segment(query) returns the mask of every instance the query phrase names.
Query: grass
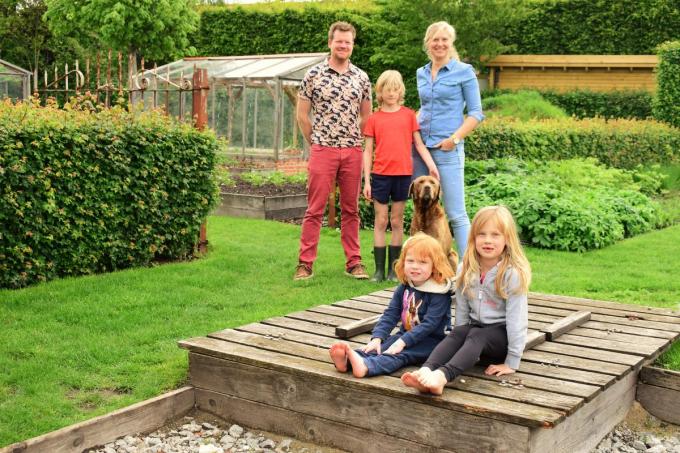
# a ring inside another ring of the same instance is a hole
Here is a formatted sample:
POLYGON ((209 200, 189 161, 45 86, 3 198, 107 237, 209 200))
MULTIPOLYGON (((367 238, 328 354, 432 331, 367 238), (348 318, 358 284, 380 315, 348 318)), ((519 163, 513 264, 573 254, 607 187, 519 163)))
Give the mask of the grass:
MULTIPOLYGON (((209 219, 210 252, 204 259, 95 276, 59 280, 16 291, 0 290, 0 409, 0 446, 12 443, 123 407, 182 385, 187 379, 187 354, 176 346, 177 340, 207 333, 374 291, 392 285, 353 281, 343 275, 343 258, 338 231, 323 230, 315 279, 299 283, 291 280, 298 249, 299 227, 275 222, 215 217, 209 219)), ((534 269, 533 291, 597 298, 678 309, 680 279, 669 277, 680 273, 680 226, 676 226, 630 239, 606 249, 580 254, 532 249, 527 250, 534 269)), ((680 345, 664 356, 667 366, 680 370, 680 345)), ((372 232, 362 230, 361 241, 367 263, 371 260, 372 232)))
POLYGON ((515 92, 501 94, 483 99, 483 105, 485 113, 490 117, 512 117, 524 121, 554 118, 567 118, 568 116, 564 110, 552 104, 541 96, 541 94, 535 91, 525 90, 515 92))

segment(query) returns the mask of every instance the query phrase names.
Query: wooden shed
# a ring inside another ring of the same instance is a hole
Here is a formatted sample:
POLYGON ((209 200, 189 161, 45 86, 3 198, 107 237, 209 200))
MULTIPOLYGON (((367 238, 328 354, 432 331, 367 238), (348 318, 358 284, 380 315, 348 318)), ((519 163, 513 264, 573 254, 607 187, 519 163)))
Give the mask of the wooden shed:
POLYGON ((490 69, 489 88, 502 89, 518 89, 523 88, 546 89, 558 91, 565 91, 577 89, 588 89, 594 91, 633 90, 646 90, 652 92, 656 90, 656 78, 655 73, 659 58, 655 55, 500 55, 488 62, 486 66, 490 69))

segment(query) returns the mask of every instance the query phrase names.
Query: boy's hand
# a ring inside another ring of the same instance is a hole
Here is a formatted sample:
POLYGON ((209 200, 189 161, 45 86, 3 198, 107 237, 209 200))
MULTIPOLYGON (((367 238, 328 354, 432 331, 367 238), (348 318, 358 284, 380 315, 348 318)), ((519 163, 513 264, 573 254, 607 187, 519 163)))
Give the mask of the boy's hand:
POLYGON ((381 354, 381 344, 382 340, 379 338, 374 338, 361 349, 364 353, 367 353, 376 350, 377 354, 381 354))
POLYGON ((428 169, 429 171, 430 176, 432 176, 436 178, 437 180, 441 180, 440 175, 436 167, 436 166, 433 167, 428 169))
POLYGON ((399 339, 391 345, 385 352, 384 350, 384 354, 397 354, 401 352, 406 346, 404 341, 401 339, 399 339))
POLYGON ((371 200, 371 194, 372 196, 370 183, 366 183, 364 184, 363 193, 364 197, 368 200, 371 200))
POLYGON ((515 373, 515 370, 504 364, 493 365, 493 364, 487 367, 485 371, 485 375, 493 375, 498 376, 515 373))

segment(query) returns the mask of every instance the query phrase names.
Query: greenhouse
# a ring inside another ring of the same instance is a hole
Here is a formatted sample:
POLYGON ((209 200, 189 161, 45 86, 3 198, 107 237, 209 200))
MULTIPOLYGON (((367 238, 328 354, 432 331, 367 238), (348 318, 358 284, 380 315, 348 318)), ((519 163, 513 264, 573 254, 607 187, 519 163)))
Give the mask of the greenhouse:
POLYGON ((189 85, 195 68, 207 69, 210 88, 208 95, 208 123, 218 136, 226 139, 229 154, 245 157, 269 157, 278 160, 289 154, 300 154, 305 144, 297 123, 295 114, 298 88, 307 70, 327 57, 327 53, 310 53, 306 54, 291 54, 223 57, 190 57, 150 70, 143 71, 143 80, 137 79, 137 84, 142 87, 145 108, 164 106, 168 112, 187 120, 191 118, 192 93, 189 85))
POLYGON ((3 60, 0 60, 0 99, 9 98, 15 100, 22 100, 30 97, 30 81, 31 73, 28 71, 3 60))

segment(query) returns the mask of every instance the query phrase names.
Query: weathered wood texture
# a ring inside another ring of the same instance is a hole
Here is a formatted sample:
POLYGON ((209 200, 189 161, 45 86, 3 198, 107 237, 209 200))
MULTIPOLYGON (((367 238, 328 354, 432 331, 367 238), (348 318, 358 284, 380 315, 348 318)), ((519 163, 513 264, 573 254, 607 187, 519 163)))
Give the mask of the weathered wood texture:
POLYGON ((680 334, 680 312, 559 296, 529 294, 529 342, 517 373, 499 378, 485 375, 483 366, 476 367, 446 386, 441 397, 423 395, 403 385, 398 378, 404 370, 390 375, 358 380, 347 373, 338 373, 329 361, 328 348, 338 340, 336 333, 345 328, 346 343, 356 349, 371 339, 366 326, 377 319, 392 298, 393 290, 383 290, 247 325, 180 342, 190 353, 191 383, 196 386, 198 407, 249 425, 355 451, 375 451, 375 445, 386 445, 388 451, 589 451, 623 417, 633 401, 638 370, 662 353, 680 334), (544 341, 548 332, 554 341, 544 341))
POLYGON ((652 367, 642 367, 640 374, 640 379, 637 388, 636 398, 645 409, 650 413, 660 419, 675 424, 680 425, 680 374, 679 372, 652 367))
POLYGON ((367 318, 349 322, 348 323, 337 326, 335 332, 336 336, 344 339, 355 336, 362 333, 370 332, 375 327, 381 315, 375 315, 367 318))
POLYGON ((169 420, 182 415, 195 407, 195 397, 193 387, 184 387, 155 398, 138 403, 120 410, 37 437, 1 448, 0 453, 79 453, 86 449, 111 442, 122 436, 142 432, 150 432, 163 426, 169 420))

